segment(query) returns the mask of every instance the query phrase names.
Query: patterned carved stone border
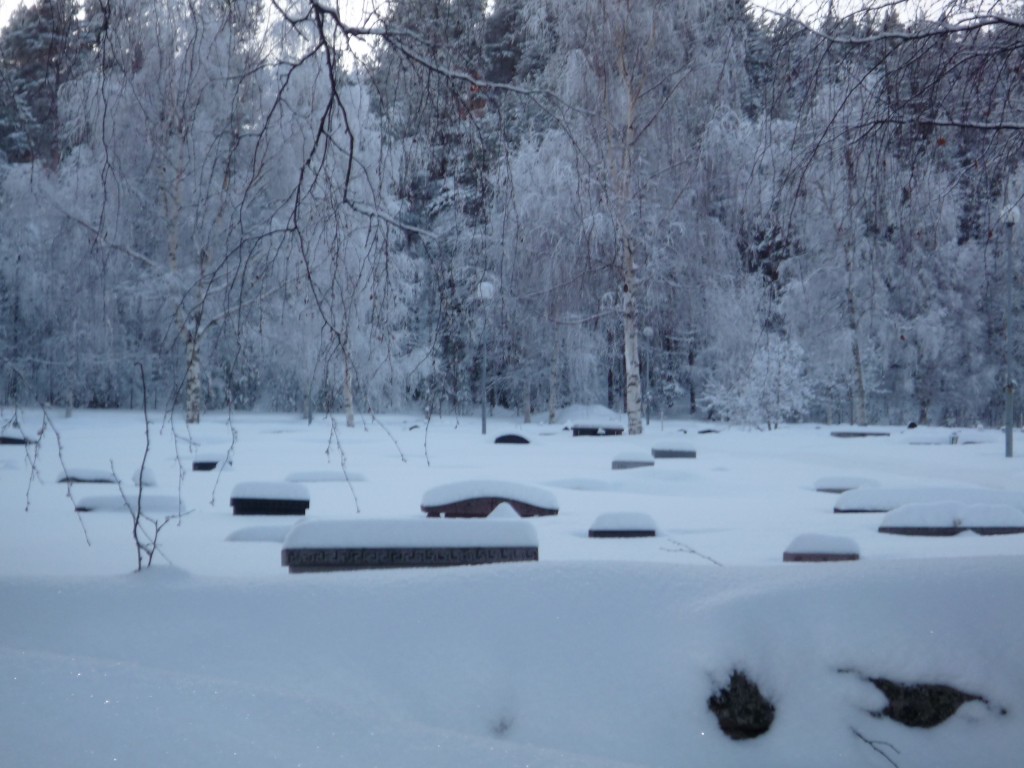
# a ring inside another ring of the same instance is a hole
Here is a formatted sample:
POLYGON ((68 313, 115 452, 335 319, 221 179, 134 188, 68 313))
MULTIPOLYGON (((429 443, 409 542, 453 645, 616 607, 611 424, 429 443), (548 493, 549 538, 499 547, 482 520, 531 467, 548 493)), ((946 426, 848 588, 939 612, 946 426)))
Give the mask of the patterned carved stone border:
POLYGON ((282 565, 287 566, 290 573, 414 567, 439 567, 496 563, 535 561, 539 560, 537 547, 431 547, 427 548, 306 548, 286 549, 282 550, 282 565))

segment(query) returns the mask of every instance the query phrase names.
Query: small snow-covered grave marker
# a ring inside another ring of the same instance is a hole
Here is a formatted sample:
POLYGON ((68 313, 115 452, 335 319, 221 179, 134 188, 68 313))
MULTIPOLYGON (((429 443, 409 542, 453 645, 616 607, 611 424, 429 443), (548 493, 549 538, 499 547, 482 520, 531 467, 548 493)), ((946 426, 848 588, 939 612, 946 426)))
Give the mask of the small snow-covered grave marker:
POLYGON ((916 503, 947 502, 972 503, 1007 505, 1024 510, 1024 494, 1015 492, 959 487, 935 487, 928 486, 917 488, 859 488, 842 493, 835 502, 834 513, 885 513, 904 505, 916 503))
POLYGON ((571 427, 573 437, 584 436, 617 436, 622 435, 624 431, 624 427, 618 424, 608 423, 591 423, 575 423, 571 427))
POLYGON ((500 435, 494 439, 495 444, 517 444, 515 445, 529 444, 530 440, 521 434, 513 433, 506 434, 500 435))
POLYGON ((421 509, 430 517, 487 517, 501 502, 508 502, 521 517, 557 515, 558 511, 557 498, 547 490, 516 482, 496 480, 476 480, 457 482, 435 487, 425 492, 421 501, 421 509))
POLYGON ((859 488, 869 488, 878 486, 878 482, 870 479, 857 477, 835 476, 819 478, 814 485, 814 489, 819 492, 839 494, 859 488))
POLYGON ((657 529, 653 519, 645 513, 627 512, 606 513, 597 517, 590 527, 588 534, 589 538, 626 538, 653 537, 657 535, 657 529))
POLYGON ((231 495, 231 503, 234 515, 304 515, 309 505, 310 498, 308 489, 300 483, 276 482, 244 482, 235 486, 231 495))
POLYGON ((59 474, 57 481, 59 483, 78 484, 113 484, 117 483, 117 478, 113 471, 109 469, 68 468, 59 474))
POLYGON ((535 561, 540 558, 536 532, 531 524, 520 519, 444 520, 403 519, 324 520, 304 521, 295 525, 284 540, 281 565, 287 566, 290 573, 390 568, 437 567, 535 561))
POLYGON ((225 450, 205 450, 196 452, 193 456, 192 467, 193 471, 212 471, 222 464, 230 465, 229 451, 225 450))
POLYGON ((5 428, 0 433, 0 445, 15 445, 17 446, 32 445, 37 442, 34 438, 15 428, 5 428))
POLYGON ((953 536, 965 531, 970 531, 982 535, 995 535, 1024 533, 1024 513, 1019 508, 1003 504, 965 503, 954 501, 909 504, 893 509, 884 516, 878 532, 892 534, 922 536, 953 536))
POLYGON ((638 452, 630 452, 617 455, 612 462, 612 470, 619 470, 630 469, 654 466, 654 460, 646 454, 638 452))
POLYGON ((354 482, 364 482, 366 479, 362 473, 342 470, 315 470, 313 471, 299 471, 288 474, 285 479, 288 483, 330 483, 337 482, 341 483, 354 482))
MULTIPOLYGON (((133 492, 123 496, 117 495, 86 497, 77 500, 75 507, 75 512, 128 512, 135 513, 138 506, 138 494, 133 492)), ((180 500, 177 496, 162 495, 142 495, 142 512, 148 515, 181 515, 184 511, 180 500)))
POLYGON ((855 541, 847 537, 813 534, 800 534, 788 545, 783 554, 783 562, 822 562, 851 561, 859 559, 859 547, 855 541))
POLYGON ((855 429, 851 430, 835 430, 830 433, 832 437, 841 438, 856 438, 879 437, 889 437, 891 433, 884 431, 880 431, 860 429, 855 429))
POLYGON ((693 459, 697 457, 697 451, 692 445, 684 441, 667 441, 656 443, 651 450, 652 456, 656 459, 693 459))

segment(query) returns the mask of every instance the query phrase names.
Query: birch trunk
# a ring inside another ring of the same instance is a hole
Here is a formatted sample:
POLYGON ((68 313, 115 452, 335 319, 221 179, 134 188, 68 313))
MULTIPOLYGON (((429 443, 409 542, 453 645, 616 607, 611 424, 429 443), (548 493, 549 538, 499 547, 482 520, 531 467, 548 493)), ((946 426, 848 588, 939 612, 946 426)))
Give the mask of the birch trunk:
MULTIPOLYGON (((346 415, 346 426, 350 428, 355 427, 354 403, 354 399, 352 383, 352 364, 349 344, 346 336, 343 352, 344 371, 343 372, 343 395, 345 403, 346 415)), ((348 331, 346 326, 346 335, 348 331)))
POLYGON ((558 388, 559 378, 560 354, 560 341, 556 341, 554 348, 554 353, 549 372, 549 381, 548 385, 549 389, 548 402, 548 424, 555 424, 557 420, 558 388))
POLYGON ((625 378, 625 398, 629 435, 637 435, 643 433, 642 406, 642 395, 639 354, 639 334, 636 301, 634 295, 633 245, 628 242, 624 246, 624 273, 622 317, 624 336, 625 378))
POLYGON ((200 422, 202 401, 201 384, 201 371, 199 351, 199 340, 198 333, 188 328, 186 332, 186 358, 187 362, 186 377, 186 423, 195 424, 200 422))
POLYGON ((855 424, 862 426, 867 424, 866 405, 866 391, 861 350, 859 342, 859 326, 853 284, 853 257, 847 249, 846 256, 847 283, 846 288, 847 308, 851 338, 851 350, 854 367, 854 384, 852 390, 852 419, 855 424))

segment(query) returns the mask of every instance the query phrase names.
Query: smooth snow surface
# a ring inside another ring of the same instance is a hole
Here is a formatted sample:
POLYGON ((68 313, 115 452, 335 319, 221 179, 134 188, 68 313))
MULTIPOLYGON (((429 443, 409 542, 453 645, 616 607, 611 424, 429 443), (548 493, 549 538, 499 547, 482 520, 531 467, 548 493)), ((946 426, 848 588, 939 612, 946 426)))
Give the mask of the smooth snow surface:
MULTIPOLYGON (((587 441, 550 427, 495 419, 494 429, 522 430, 532 442, 516 452, 492 443, 471 420, 378 416, 364 428, 335 432, 326 418, 308 425, 298 416, 212 414, 188 430, 178 422, 152 427, 151 466, 164 492, 180 488, 185 514, 161 529, 155 567, 137 574, 129 515, 74 514, 49 426, 37 447, 0 445, 0 765, 37 767, 250 768, 366 766, 370 768, 673 768, 684 767, 1008 768, 1024 754, 1024 581, 1024 536, 901 537, 878 533, 878 515, 834 515, 832 497, 813 491, 815 478, 839 474, 870 477, 890 487, 975 487, 965 496, 983 504, 989 492, 1024 494, 1024 458, 1004 459, 1001 441, 918 446, 895 440, 837 440, 813 424, 762 432, 714 425, 720 433, 703 437, 697 423, 652 424, 644 435, 587 441), (539 563, 293 575, 279 563, 288 525, 257 525, 230 514, 233 482, 276 481, 294 472, 339 471, 346 460, 357 461, 368 482, 312 484, 306 522, 395 521, 458 526, 502 525, 500 520, 423 520, 418 505, 428 488, 486 478, 558 489, 559 515, 532 519, 541 557, 539 563), (912 729, 877 716, 886 699, 863 675, 910 683, 944 683, 981 696, 934 729, 912 729), (721 733, 706 701, 741 668, 775 704, 772 730, 753 741, 733 742, 721 733), (702 458, 630 473, 610 470, 611 458, 623 450, 644 451, 685 426, 702 458), (855 541, 862 559, 845 564, 783 564, 782 552, 806 531, 855 541), (626 510, 649 515, 660 532, 656 538, 591 539, 586 532, 598 515, 626 510), (192 472, 188 444, 234 441, 232 473, 192 472)), ((145 442, 141 413, 80 411, 70 418, 55 417, 67 466, 139 467, 145 442)), ((19 421, 35 435, 38 417, 29 411, 19 421)))
POLYGON ((310 501, 309 491, 304 485, 294 482, 282 482, 250 481, 236 484, 231 493, 232 499, 260 500, 258 499, 289 501, 310 501))

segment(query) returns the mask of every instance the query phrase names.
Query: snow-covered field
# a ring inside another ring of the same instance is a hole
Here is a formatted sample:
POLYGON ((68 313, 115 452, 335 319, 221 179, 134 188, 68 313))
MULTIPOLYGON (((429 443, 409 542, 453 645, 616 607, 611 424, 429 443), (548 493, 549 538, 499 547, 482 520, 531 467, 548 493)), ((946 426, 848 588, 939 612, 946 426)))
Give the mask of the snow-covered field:
MULTIPOLYGON (((961 430, 954 445, 950 430, 880 427, 889 437, 838 439, 824 426, 795 426, 769 432, 694 423, 652 423, 642 437, 576 437, 559 427, 492 418, 486 438, 473 418, 380 417, 350 429, 320 417, 311 426, 291 415, 209 415, 193 429, 152 416, 146 495, 181 497, 187 514, 162 529, 154 568, 136 574, 129 515, 122 511, 73 512, 78 498, 118 495, 116 486, 66 483, 55 482, 64 471, 117 475, 130 496, 146 445, 141 413, 82 412, 51 415, 60 437, 48 426, 38 447, 0 446, 0 766, 246 766, 461 767, 501 766, 1013 766, 1024 752, 1024 535, 923 538, 878 534, 882 514, 835 514, 836 495, 814 491, 821 479, 852 477, 884 487, 970 488, 1024 493, 1022 458, 1005 459, 999 431, 961 430), (230 492, 239 482, 281 482, 288 476, 310 478, 308 520, 418 518, 424 492, 448 483, 489 479, 534 485, 558 498, 558 516, 530 518, 539 539, 540 562, 452 568, 291 575, 281 564, 281 543, 293 519, 234 517, 230 492), (868 676, 910 683, 942 683, 979 696, 934 729, 912 728, 875 715, 887 702, 868 676), (735 742, 724 735, 706 704, 735 670, 742 670, 775 705, 775 721, 763 737, 735 742), (845 563, 782 563, 783 550, 802 533, 853 541, 862 559, 845 563), (588 539, 588 528, 602 513, 643 512, 657 523, 657 538, 588 539), (697 459, 659 459, 653 467, 612 471, 613 458, 681 440, 697 450, 697 459), (192 472, 192 456, 230 451, 234 463, 223 471, 192 472), (511 430, 530 439, 529 445, 495 445, 493 437, 511 430)), ((34 434, 42 416, 26 411, 20 425, 34 434)))

